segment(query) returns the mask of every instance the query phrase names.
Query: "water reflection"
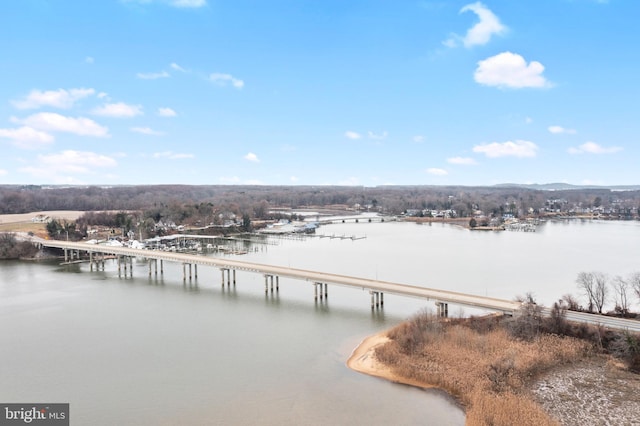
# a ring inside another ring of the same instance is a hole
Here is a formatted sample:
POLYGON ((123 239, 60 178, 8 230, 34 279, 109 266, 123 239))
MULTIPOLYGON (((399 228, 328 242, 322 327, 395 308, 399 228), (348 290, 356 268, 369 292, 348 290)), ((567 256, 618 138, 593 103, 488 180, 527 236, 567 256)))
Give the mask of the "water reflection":
MULTIPOLYGON (((328 298, 314 300, 313 287, 305 282, 281 278, 279 291, 264 293, 264 276, 248 273, 238 274, 236 286, 221 285, 219 270, 202 268, 197 279, 183 280, 181 265, 166 263, 164 274, 148 277, 148 262, 135 260, 132 274, 118 276, 117 263, 107 260, 105 270, 91 271, 86 263, 60 266, 58 262, 27 263, 7 262, 0 264, 0 332, 4 338, 0 350, 0 400, 54 400, 70 402, 74 408, 74 424, 301 424, 465 424, 461 410, 442 392, 407 388, 353 372, 343 365, 353 348, 366 336, 391 327, 433 303, 385 294, 384 309, 370 309, 370 293, 331 285, 328 298)), ((241 248, 261 247, 243 255, 247 261, 337 273, 506 298, 532 290, 544 302, 575 291, 575 275, 583 269, 624 275, 638 267, 640 224, 597 224, 577 223, 547 224, 537 233, 476 233, 444 225, 416 226, 412 224, 332 224, 329 233, 368 236, 356 241, 324 238, 280 239, 277 244, 242 242, 241 248)))

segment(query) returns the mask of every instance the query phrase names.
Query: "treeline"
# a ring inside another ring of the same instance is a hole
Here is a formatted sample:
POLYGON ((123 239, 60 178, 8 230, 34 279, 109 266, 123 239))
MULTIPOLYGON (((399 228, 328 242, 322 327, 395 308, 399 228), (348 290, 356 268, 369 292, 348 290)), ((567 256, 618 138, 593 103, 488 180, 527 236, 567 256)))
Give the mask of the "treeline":
POLYGON ((506 212, 517 212, 542 211, 546 206, 558 211, 567 211, 571 206, 596 207, 608 207, 616 205, 635 215, 640 204, 640 190, 613 191, 603 188, 586 188, 554 191, 516 187, 413 186, 348 187, 342 186, 232 186, 210 185, 163 185, 100 187, 96 186, 80 187, 54 187, 2 185, 0 189, 0 214, 10 214, 52 210, 113 211, 150 210, 154 209, 165 210, 174 206, 190 206, 194 210, 210 205, 239 215, 246 213, 255 218, 264 218, 272 208, 313 208, 329 206, 359 206, 362 210, 378 211, 388 214, 399 214, 409 210, 455 210, 460 217, 470 217, 474 210, 481 210, 487 214, 497 215, 506 212))
POLYGON ((612 277, 602 272, 598 271, 584 272, 578 274, 576 281, 578 288, 586 299, 586 305, 582 305, 577 298, 570 294, 564 295, 560 302, 569 310, 603 314, 604 307, 608 302, 613 302, 614 306, 613 314, 624 317, 637 317, 631 311, 631 307, 634 299, 640 302, 640 272, 634 272, 625 277, 618 275, 612 277))

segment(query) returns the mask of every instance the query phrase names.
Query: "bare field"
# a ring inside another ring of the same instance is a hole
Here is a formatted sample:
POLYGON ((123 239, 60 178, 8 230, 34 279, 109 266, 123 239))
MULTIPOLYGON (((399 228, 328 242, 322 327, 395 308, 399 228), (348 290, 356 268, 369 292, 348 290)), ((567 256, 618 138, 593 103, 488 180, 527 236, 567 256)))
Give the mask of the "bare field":
POLYGON ((46 235, 46 231, 45 224, 41 223, 34 223, 28 222, 26 223, 22 222, 17 223, 0 223, 0 232, 12 232, 27 233, 31 232, 38 236, 42 237, 46 235))
POLYGON ((8 214, 0 215, 0 225, 22 223, 31 223, 32 218, 38 215, 45 215, 58 220, 75 220, 84 214, 84 211, 42 211, 40 212, 35 212, 20 214, 8 214))

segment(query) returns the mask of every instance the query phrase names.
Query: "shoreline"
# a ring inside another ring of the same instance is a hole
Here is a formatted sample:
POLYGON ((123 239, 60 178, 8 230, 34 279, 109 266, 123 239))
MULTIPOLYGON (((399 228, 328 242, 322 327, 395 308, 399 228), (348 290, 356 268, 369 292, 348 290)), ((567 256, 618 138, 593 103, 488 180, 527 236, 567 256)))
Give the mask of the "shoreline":
MULTIPOLYGON (((525 387, 531 402, 539 406, 552 420, 561 424, 585 424, 594 423, 605 424, 609 418, 621 424, 632 424, 640 407, 640 377, 624 369, 609 357, 601 355, 588 357, 568 364, 560 365, 541 374, 525 387), (598 404, 592 403, 599 400, 598 404)), ((346 366, 356 372, 392 382, 422 389, 439 389, 455 400, 468 418, 467 406, 441 387, 428 383, 401 377, 393 373, 391 368, 376 359, 375 349, 391 341, 387 336, 390 330, 385 330, 364 338, 352 352, 346 362, 346 366)))
POLYGON ((391 340, 387 336, 388 330, 386 330, 369 336, 362 340, 350 355, 346 362, 347 367, 357 372, 371 376, 381 378, 396 383, 426 389, 438 388, 431 384, 404 378, 393 373, 389 367, 378 361, 375 357, 375 349, 391 340))

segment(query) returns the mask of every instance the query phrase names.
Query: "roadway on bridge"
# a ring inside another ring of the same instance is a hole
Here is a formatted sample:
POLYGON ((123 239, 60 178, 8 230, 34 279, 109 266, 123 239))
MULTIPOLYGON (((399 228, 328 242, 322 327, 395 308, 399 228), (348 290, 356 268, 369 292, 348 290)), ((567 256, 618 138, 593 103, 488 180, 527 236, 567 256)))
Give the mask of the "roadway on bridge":
MULTIPOLYGON (((398 295, 424 299, 428 301, 441 302, 513 314, 522 306, 520 302, 409 285, 309 270, 269 265, 230 259, 161 251, 108 246, 83 243, 41 239, 33 236, 32 241, 42 244, 42 246, 126 256, 141 257, 190 264, 204 265, 224 269, 247 271, 261 274, 285 277, 316 283, 323 283, 398 295)), ((566 320, 586 323, 635 332, 640 332, 640 321, 572 311, 567 311, 566 320)), ((550 312, 550 308, 543 308, 542 312, 547 317, 550 312)))
POLYGON ((424 299, 429 301, 449 303, 494 311, 498 311, 513 314, 520 306, 519 302, 422 287, 329 273, 279 266, 268 265, 231 259, 152 250, 138 249, 53 240, 40 240, 36 241, 45 246, 73 250, 137 257, 170 261, 181 263, 211 266, 222 269, 231 269, 296 279, 317 283, 325 283, 398 295, 424 299))

